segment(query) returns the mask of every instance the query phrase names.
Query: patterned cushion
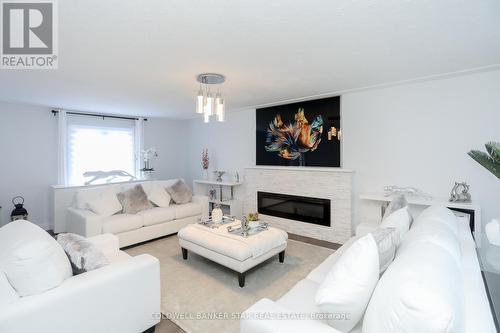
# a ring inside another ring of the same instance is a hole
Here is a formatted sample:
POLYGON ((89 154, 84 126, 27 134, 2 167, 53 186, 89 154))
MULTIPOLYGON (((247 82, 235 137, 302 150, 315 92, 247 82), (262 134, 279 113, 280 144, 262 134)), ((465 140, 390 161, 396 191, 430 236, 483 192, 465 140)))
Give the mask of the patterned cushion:
POLYGON ((394 259, 397 247, 400 241, 399 238, 399 233, 397 229, 393 227, 387 228, 378 228, 371 233, 376 243, 378 248, 380 273, 384 272, 394 259))

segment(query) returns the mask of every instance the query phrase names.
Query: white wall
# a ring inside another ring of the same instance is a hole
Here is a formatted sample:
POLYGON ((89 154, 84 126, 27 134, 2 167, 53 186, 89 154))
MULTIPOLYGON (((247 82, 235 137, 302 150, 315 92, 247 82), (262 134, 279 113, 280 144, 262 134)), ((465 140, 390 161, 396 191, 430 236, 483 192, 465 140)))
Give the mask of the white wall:
MULTIPOLYGON (((470 149, 477 148, 484 149, 484 143, 491 140, 500 141, 500 71, 496 71, 452 78, 404 85, 395 87, 348 94, 343 95, 344 147, 344 167, 356 169, 356 182, 355 193, 366 191, 381 191, 385 185, 415 186, 436 197, 448 197, 455 180, 466 180, 471 186, 472 200, 477 200, 483 208, 483 221, 487 221, 496 216, 500 216, 500 181, 466 154, 470 149)), ((359 213, 357 222, 367 217, 359 213)))
MULTIPOLYGON (((344 143, 343 150, 343 166, 354 170, 354 192, 356 197, 363 191, 382 191, 384 185, 393 184, 417 187, 435 196, 447 197, 455 180, 464 180, 471 184, 472 197, 480 203, 483 209, 483 222, 500 215, 500 181, 465 154, 472 148, 483 148, 485 142, 492 140, 500 141, 500 70, 461 76, 447 79, 436 80, 343 94, 342 105, 344 143)), ((205 124, 199 119, 190 120, 191 141, 189 155, 191 178, 197 178, 201 176, 200 155, 204 146, 211 150, 212 164, 223 170, 241 170, 248 166, 255 165, 255 109, 229 113, 227 122, 205 124)), ((376 217, 356 214, 354 225, 366 218, 376 217)), ((354 208, 360 208, 357 201, 354 208)))
POLYGON ((208 148, 209 152, 210 162, 209 170, 212 171, 218 169, 226 171, 233 177, 236 171, 242 176, 245 167, 255 165, 255 109, 251 109, 239 112, 228 112, 226 122, 222 123, 214 121, 208 124, 203 123, 202 118, 197 118, 189 121, 189 134, 190 142, 188 152, 189 169, 188 180, 199 179, 202 175, 201 157, 203 148, 208 148))
POLYGON ((25 205, 32 220, 46 229, 50 225, 49 202, 49 186, 57 182, 57 121, 47 108, 5 103, 0 102, 0 204, 2 208, 0 216, 0 226, 8 222, 13 207, 11 200, 14 196, 20 195, 25 198, 25 205))
POLYGON ((186 148, 189 141, 187 136, 188 126, 188 122, 184 121, 161 118, 150 118, 144 125, 144 148, 155 147, 158 153, 158 157, 152 160, 151 164, 155 171, 154 177, 159 179, 182 178, 188 177, 186 148))
MULTIPOLYGON (((0 226, 8 222, 13 206, 11 202, 12 197, 22 195, 26 200, 26 207, 30 216, 30 220, 46 229, 51 229, 53 225, 51 215, 50 186, 57 183, 57 153, 58 149, 57 128, 57 118, 52 115, 50 108, 0 102, 0 204, 2 208, 0 214, 0 226)), ((160 156, 152 162, 156 171, 155 177, 159 179, 182 177, 186 177, 186 140, 187 122, 157 118, 150 118, 144 125, 144 147, 156 147, 160 156)))

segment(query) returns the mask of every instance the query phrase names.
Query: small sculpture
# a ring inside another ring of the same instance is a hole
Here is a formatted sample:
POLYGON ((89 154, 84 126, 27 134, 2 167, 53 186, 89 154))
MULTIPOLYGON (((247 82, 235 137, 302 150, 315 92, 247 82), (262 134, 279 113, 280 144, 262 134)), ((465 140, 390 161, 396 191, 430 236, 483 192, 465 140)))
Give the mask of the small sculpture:
POLYGON ((213 209, 212 212, 212 221, 215 223, 219 223, 223 221, 223 212, 221 208, 220 204, 216 204, 213 209))
POLYGON ((248 231, 249 227, 249 222, 246 216, 242 216, 241 221, 241 228, 243 232, 248 231))
POLYGON ((385 186, 384 189, 384 196, 388 197, 394 194, 404 194, 410 196, 417 196, 422 197, 428 199, 432 199, 432 196, 414 187, 403 187, 392 185, 390 186, 385 186))
POLYGON ((464 182, 455 182, 455 184, 451 191, 449 202, 470 202, 471 200, 471 196, 469 192, 470 186, 464 182))
POLYGON ((217 196, 217 190, 215 188, 211 188, 208 192, 210 200, 216 200, 217 196))
POLYGON ((216 170, 212 172, 217 176, 216 181, 221 182, 223 181, 222 176, 227 172, 223 171, 216 170))
POLYGON ((105 183, 110 183, 114 179, 118 177, 129 177, 129 180, 134 180, 137 178, 136 177, 125 171, 121 170, 114 170, 110 171, 89 171, 84 173, 83 175, 85 178, 90 177, 94 177, 88 181, 85 182, 85 185, 89 185, 100 179, 107 179, 105 183))

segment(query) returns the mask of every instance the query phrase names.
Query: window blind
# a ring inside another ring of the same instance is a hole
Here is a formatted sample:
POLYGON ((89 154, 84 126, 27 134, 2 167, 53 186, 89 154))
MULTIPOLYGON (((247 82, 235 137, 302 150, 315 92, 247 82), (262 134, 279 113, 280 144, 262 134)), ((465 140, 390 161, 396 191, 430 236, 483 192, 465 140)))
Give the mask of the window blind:
POLYGON ((72 185, 81 185, 87 180, 84 176, 84 172, 122 170, 132 175, 136 176, 136 132, 134 120, 91 117, 82 115, 67 115, 67 171, 68 183, 72 185))

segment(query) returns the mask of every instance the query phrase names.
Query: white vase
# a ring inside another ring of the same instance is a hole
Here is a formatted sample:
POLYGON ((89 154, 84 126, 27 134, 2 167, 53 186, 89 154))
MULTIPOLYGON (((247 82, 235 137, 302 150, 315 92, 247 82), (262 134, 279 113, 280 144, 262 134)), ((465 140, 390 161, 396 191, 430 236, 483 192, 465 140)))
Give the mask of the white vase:
POLYGON ((203 178, 204 180, 208 180, 208 169, 203 169, 203 178))
POLYGON ((218 223, 222 222, 223 217, 223 213, 222 209, 218 206, 214 206, 216 207, 212 210, 212 220, 214 223, 218 223))

